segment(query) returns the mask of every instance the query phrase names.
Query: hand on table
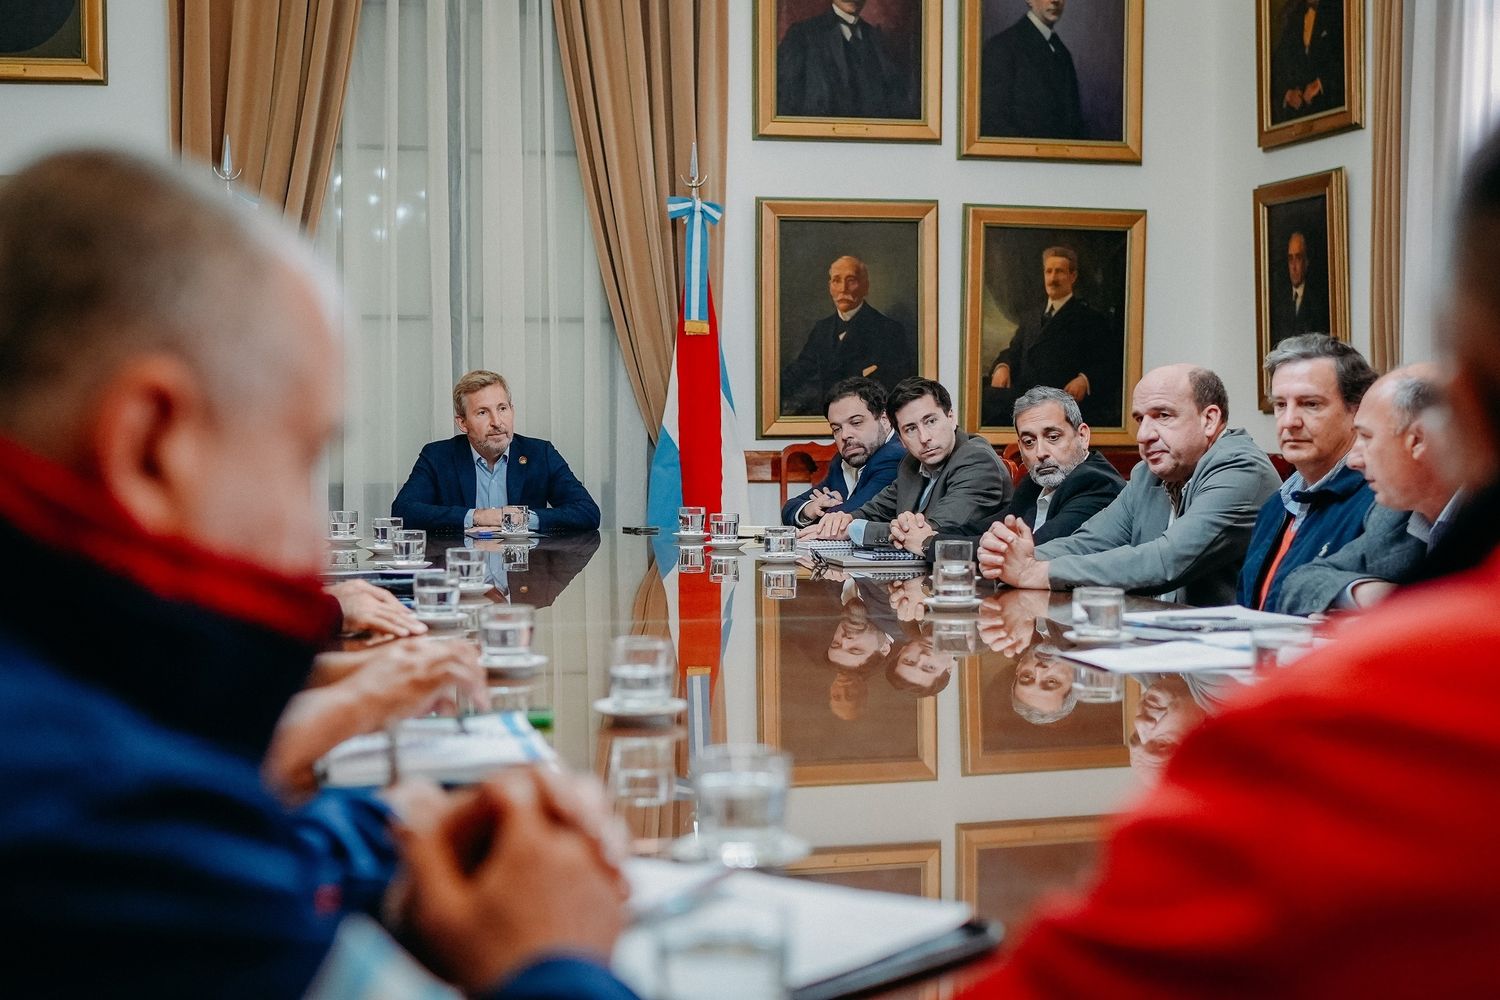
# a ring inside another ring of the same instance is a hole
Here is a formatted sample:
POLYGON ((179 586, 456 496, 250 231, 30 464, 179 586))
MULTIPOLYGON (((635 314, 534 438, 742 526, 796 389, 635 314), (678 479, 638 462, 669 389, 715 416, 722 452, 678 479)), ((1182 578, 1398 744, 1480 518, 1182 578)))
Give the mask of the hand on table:
POLYGON ((923 514, 915 512, 902 512, 891 522, 890 537, 893 544, 917 556, 923 556, 925 542, 936 533, 936 528, 928 522, 923 514))
POLYGON ((815 524, 805 527, 798 532, 798 540, 833 540, 848 539, 848 529, 854 518, 849 512, 831 512, 826 514, 815 524))
POLYGON ((324 590, 338 601, 343 615, 343 630, 350 633, 373 632, 400 638, 426 633, 428 627, 418 620, 413 612, 405 607, 388 591, 365 580, 350 580, 326 586, 324 590))

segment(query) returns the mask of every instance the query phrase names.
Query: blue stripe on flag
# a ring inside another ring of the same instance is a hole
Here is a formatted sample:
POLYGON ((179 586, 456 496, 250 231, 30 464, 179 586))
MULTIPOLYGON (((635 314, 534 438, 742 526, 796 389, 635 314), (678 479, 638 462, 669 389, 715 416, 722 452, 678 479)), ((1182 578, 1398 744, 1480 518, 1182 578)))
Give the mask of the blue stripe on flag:
POLYGON ((677 443, 664 426, 657 443, 651 466, 648 489, 647 523, 674 530, 677 525, 677 513, 683 502, 682 489, 681 457, 677 443))

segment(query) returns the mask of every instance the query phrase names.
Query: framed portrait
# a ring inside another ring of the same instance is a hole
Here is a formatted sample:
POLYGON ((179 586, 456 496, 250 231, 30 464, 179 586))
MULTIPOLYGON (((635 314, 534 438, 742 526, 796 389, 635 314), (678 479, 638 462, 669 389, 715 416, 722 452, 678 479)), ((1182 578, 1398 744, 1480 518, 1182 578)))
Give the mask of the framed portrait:
POLYGON ((960 156, 1140 163, 1142 158, 1142 60, 1144 29, 1144 0, 1092 0, 1066 4, 1061 0, 962 0, 960 28, 960 156))
POLYGON ((27 4, 11 4, 0 22, 0 82, 106 83, 105 32, 104 0, 33 0, 27 4))
POLYGON ((758 198, 758 254, 759 423, 762 436, 826 437, 830 433, 824 411, 824 395, 836 382, 851 376, 867 376, 890 388, 911 375, 937 376, 937 201, 841 201, 758 198))
POLYGON ((1349 292, 1346 179, 1342 168, 1264 185, 1254 190, 1254 225, 1257 302, 1257 365, 1260 409, 1270 413, 1269 380, 1262 369, 1266 354, 1287 337, 1310 332, 1325 333, 1347 342, 1349 338, 1349 292))
POLYGON ((784 874, 795 878, 858 889, 889 892, 935 899, 941 898, 941 845, 939 841, 817 848, 808 857, 785 867, 784 874))
MULTIPOLYGON (((759 740, 789 751, 793 755, 792 785, 803 786, 933 780, 937 772, 937 734, 936 689, 917 690, 903 680, 906 660, 933 652, 920 636, 911 636, 883 601, 884 583, 860 579, 846 601, 842 581, 801 579, 794 613, 786 613, 785 602, 759 597, 758 690, 759 740)), ((944 684, 958 662, 954 659, 942 679, 944 684)))
POLYGON ((978 915, 1001 921, 1009 932, 1019 930, 1041 899, 1055 892, 1080 889, 1095 868, 1107 817, 1085 816, 1047 819, 960 824, 956 827, 956 882, 958 899, 969 904, 978 915))
POLYGON ((1134 444, 1134 431, 1127 423, 1130 395, 1141 374, 1143 326, 1146 212, 1134 210, 1070 209, 966 205, 960 408, 963 428, 998 444, 1014 440, 1012 409, 1015 399, 1037 385, 1053 386, 1075 395, 1096 445, 1134 444))
POLYGON ((1363 126, 1364 0, 1256 0, 1258 124, 1258 144, 1265 150, 1363 126))
POLYGON ((941 70, 942 0, 757 0, 755 35, 755 117, 757 138, 797 138, 937 142, 941 137, 941 70))

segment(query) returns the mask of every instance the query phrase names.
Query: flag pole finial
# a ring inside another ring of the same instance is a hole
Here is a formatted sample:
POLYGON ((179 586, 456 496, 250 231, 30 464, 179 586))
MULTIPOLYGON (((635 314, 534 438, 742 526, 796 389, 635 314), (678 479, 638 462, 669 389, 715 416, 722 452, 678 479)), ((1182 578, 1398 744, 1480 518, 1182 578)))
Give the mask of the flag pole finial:
POLYGON ((690 170, 690 177, 679 177, 687 187, 692 190, 695 196, 700 188, 708 182, 708 175, 699 175, 699 168, 697 144, 695 139, 691 147, 690 170))

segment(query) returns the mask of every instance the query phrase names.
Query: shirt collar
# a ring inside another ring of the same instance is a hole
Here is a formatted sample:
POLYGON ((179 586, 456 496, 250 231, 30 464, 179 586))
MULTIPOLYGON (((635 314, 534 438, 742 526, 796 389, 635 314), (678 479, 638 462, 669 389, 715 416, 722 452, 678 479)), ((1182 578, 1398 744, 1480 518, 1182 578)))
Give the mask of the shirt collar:
POLYGON ((1073 297, 1073 293, 1071 293, 1063 298, 1058 300, 1048 299, 1048 307, 1051 308, 1054 314, 1060 311, 1073 297))
POLYGON ((1305 479, 1300 472, 1294 471, 1282 485, 1279 492, 1283 504, 1287 511, 1296 518, 1306 512, 1307 502, 1294 500, 1294 494, 1313 492, 1329 487, 1338 476, 1346 469, 1347 455, 1338 461, 1332 469, 1311 486, 1306 485, 1305 479))
POLYGON ((1028 10, 1026 16, 1042 35, 1045 41, 1050 42, 1054 33, 1052 28, 1044 22, 1032 11, 1028 10))
POLYGON ((848 322, 861 311, 865 303, 862 301, 858 306, 846 313, 836 309, 836 312, 843 321, 848 322))
POLYGON ((859 19, 858 16, 849 14, 831 3, 830 7, 835 15, 846 24, 851 26, 857 23, 859 19))

